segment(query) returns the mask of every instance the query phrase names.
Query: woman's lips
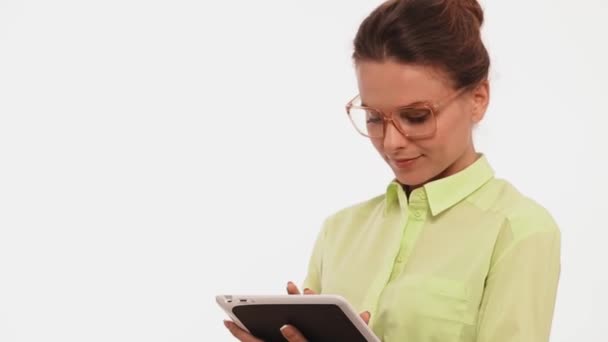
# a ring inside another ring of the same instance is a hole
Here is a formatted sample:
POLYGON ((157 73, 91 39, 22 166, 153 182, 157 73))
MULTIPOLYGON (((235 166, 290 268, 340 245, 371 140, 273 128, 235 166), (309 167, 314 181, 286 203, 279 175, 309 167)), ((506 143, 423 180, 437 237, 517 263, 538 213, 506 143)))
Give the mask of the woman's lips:
POLYGON ((392 162, 397 168, 402 169, 406 168, 410 168, 419 160, 421 156, 416 156, 418 157, 411 158, 407 158, 393 159, 392 162))

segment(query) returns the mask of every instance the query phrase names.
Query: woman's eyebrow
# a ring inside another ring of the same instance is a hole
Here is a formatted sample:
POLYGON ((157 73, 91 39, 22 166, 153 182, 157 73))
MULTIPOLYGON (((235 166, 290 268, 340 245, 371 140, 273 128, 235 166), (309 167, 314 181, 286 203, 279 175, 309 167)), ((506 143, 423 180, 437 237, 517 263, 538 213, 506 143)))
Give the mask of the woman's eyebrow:
MULTIPOLYGON (((409 102, 409 103, 391 107, 396 109, 400 108, 407 107, 425 102, 424 100, 415 100, 417 101, 409 102)), ((361 106, 365 107, 374 108, 376 107, 369 107, 365 102, 361 101, 361 106)))

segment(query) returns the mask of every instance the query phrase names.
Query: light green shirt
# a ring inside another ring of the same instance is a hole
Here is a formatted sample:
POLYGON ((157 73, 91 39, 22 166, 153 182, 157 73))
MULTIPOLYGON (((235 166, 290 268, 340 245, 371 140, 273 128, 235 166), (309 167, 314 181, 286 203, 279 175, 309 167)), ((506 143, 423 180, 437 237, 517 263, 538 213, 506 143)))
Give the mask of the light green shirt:
POLYGON ((549 340, 557 288, 560 274, 560 231, 549 213, 537 203, 521 194, 508 182, 496 178, 485 156, 481 155, 476 162, 457 174, 427 184, 412 191, 408 199, 402 187, 393 181, 383 195, 339 211, 326 220, 314 246, 307 275, 303 285, 319 293, 343 295, 358 311, 371 311, 371 327, 378 337, 387 342, 540 342, 549 340))

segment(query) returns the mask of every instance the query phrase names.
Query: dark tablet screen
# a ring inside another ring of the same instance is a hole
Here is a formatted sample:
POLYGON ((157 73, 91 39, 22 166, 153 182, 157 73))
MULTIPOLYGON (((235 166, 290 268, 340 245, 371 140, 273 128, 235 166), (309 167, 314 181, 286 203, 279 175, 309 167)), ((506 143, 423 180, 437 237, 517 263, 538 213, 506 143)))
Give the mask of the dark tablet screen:
POLYGON ((251 332, 254 336, 268 342, 286 342, 279 329, 284 325, 289 324, 298 328, 309 341, 318 342, 335 342, 339 341, 358 342, 366 342, 365 338, 350 321, 338 306, 329 304, 264 304, 254 305, 238 306, 233 308, 233 312, 237 317, 251 332))

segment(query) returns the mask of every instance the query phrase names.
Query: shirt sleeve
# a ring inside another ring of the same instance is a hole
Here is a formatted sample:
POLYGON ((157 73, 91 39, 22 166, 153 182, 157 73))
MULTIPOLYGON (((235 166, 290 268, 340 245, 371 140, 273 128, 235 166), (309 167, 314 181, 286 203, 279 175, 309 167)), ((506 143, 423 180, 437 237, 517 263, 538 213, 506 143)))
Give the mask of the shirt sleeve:
POLYGON ((550 229, 530 233, 525 237, 506 244, 504 251, 491 266, 486 281, 486 285, 481 305, 477 329, 477 342, 549 342, 557 289, 560 275, 560 253, 561 235, 556 226, 550 229))
POLYGON ((309 259, 307 273, 302 285, 302 290, 307 288, 312 290, 318 294, 322 294, 322 284, 321 280, 322 270, 322 263, 324 246, 325 238, 325 234, 327 222, 325 222, 321 230, 317 235, 311 255, 309 259))

